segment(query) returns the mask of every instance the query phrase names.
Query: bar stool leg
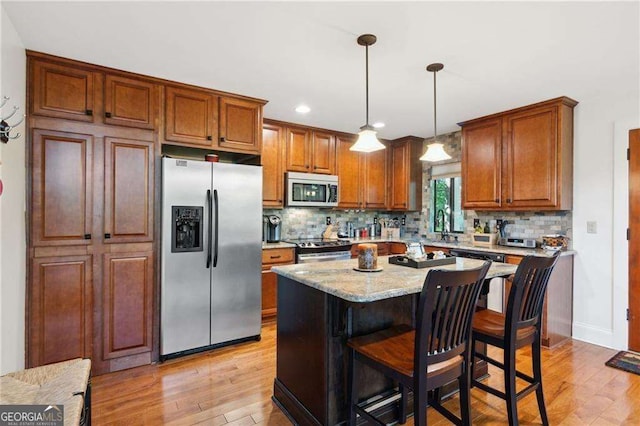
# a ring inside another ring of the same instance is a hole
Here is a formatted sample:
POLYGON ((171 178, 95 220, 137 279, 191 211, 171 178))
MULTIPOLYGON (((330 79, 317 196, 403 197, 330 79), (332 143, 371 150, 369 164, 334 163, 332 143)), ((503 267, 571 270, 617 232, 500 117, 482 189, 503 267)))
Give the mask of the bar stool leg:
POLYGON ((505 387, 506 401, 509 424, 511 426, 516 426, 519 424, 518 420, 517 407, 516 386, 515 363, 515 350, 510 350, 510 345, 506 344, 504 350, 504 371, 505 387))
POLYGON ((534 380, 538 385, 536 391, 536 396, 541 418, 543 425, 547 426, 549 425, 543 393, 541 366, 541 337, 538 332, 532 348, 533 374, 534 380))
POLYGON ((399 424, 405 424, 407 419, 407 409, 408 391, 406 387, 401 383, 399 383, 399 389, 401 396, 399 403, 399 424))
POLYGON ((460 411, 461 415, 462 425, 467 426, 471 426, 471 406, 470 399, 471 377, 470 373, 472 369, 471 363, 466 363, 466 370, 463 374, 459 379, 460 405, 460 411))

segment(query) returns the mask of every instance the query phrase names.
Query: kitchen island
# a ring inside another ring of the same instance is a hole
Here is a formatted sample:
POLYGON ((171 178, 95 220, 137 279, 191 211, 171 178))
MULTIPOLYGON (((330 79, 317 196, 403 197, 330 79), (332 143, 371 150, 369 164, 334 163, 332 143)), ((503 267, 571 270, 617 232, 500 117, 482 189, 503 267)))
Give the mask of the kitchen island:
MULTIPOLYGON (((386 257, 380 257, 377 264, 384 269, 379 272, 356 272, 357 260, 348 260, 272 267, 278 275, 277 365, 273 399, 297 425, 335 425, 347 420, 346 375, 347 371, 346 342, 350 337, 365 334, 400 323, 415 325, 417 301, 429 268, 419 269, 390 264, 386 257)), ((394 384, 369 368, 360 368, 356 378, 360 384, 361 398, 368 398, 393 388, 394 384)), ((486 279, 507 276, 515 272, 517 265, 493 263, 486 279)), ((483 261, 458 258, 455 264, 437 266, 438 269, 468 269, 480 266, 483 261)), ((486 373, 486 365, 483 370, 474 372, 476 376, 486 373)))

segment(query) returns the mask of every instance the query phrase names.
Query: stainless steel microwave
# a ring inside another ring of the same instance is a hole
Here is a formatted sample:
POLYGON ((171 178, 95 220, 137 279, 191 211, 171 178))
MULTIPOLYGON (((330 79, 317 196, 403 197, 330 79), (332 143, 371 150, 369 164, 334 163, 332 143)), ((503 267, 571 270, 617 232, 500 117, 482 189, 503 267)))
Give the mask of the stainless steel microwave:
POLYGON ((296 207, 335 207, 338 203, 338 176, 306 173, 288 172, 286 175, 286 182, 287 206, 296 207))

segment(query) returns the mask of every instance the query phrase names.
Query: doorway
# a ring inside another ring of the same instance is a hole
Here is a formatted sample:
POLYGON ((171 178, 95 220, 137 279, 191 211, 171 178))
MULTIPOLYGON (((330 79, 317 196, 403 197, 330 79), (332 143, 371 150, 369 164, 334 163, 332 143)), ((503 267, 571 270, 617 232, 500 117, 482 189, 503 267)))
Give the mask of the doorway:
POLYGON ((640 129, 635 129, 629 131, 629 248, 629 263, 628 267, 629 275, 629 305, 628 344, 629 350, 640 352, 640 260, 640 217, 640 129))

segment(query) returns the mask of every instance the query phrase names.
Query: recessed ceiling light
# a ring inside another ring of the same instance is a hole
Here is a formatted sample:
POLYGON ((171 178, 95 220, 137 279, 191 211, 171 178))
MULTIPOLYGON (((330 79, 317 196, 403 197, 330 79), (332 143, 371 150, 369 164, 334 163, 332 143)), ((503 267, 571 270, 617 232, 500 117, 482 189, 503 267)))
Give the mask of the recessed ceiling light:
POLYGON ((309 113, 312 110, 306 105, 302 104, 298 106, 295 109, 296 112, 303 114, 309 113))
POLYGON ((385 127, 385 123, 381 122, 377 122, 373 124, 373 127, 376 128, 381 128, 385 127))

